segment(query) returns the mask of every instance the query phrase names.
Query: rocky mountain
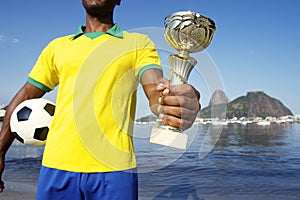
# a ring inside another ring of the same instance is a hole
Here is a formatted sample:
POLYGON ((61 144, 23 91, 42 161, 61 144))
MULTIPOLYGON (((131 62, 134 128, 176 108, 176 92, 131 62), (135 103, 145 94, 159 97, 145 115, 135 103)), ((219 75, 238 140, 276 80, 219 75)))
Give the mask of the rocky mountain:
POLYGON ((230 101, 229 97, 226 95, 224 91, 220 90, 216 90, 212 95, 209 103, 209 106, 211 106, 223 104, 228 104, 230 101))
POLYGON ((264 118, 268 116, 277 117, 291 115, 293 115, 291 111, 279 100, 269 96, 263 92, 260 91, 256 92, 248 92, 246 96, 239 97, 228 103, 214 104, 208 106, 200 111, 200 117, 208 118, 213 117, 224 118, 228 118, 230 119, 234 117, 239 117, 237 118, 246 117, 248 118, 253 117, 260 117, 264 118))

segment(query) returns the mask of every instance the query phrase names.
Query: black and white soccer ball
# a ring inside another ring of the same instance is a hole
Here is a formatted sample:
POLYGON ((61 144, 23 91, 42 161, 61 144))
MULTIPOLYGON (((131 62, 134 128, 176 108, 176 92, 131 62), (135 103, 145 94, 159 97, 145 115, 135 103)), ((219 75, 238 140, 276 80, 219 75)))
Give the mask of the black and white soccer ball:
POLYGON ((18 140, 23 143, 27 145, 36 146, 43 146, 46 142, 48 132, 51 125, 55 110, 55 104, 47 99, 40 98, 33 99, 27 100, 19 104, 14 110, 11 116, 10 125, 11 131, 18 140))

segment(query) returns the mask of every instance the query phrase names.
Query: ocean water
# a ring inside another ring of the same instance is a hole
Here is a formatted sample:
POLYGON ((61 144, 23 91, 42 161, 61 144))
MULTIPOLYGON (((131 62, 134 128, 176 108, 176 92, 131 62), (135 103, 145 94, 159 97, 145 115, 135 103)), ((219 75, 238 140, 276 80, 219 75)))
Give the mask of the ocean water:
MULTIPOLYGON (((233 124, 227 126, 215 127, 208 125, 194 125, 187 133, 189 137, 189 145, 186 151, 172 149, 149 143, 149 137, 151 132, 152 124, 142 125, 136 125, 134 138, 139 174, 139 197, 146 200, 175 199, 181 200, 190 199, 196 200, 217 199, 223 200, 236 199, 262 199, 271 200, 282 199, 286 200, 295 199, 300 199, 300 123, 285 123, 266 126, 233 124), (207 152, 203 153, 204 138, 208 136, 212 139, 209 148, 204 148, 207 152)), ((26 146, 16 141, 10 149, 6 157, 7 162, 4 177, 8 190, 25 190, 34 192, 38 176, 43 148, 26 146)))

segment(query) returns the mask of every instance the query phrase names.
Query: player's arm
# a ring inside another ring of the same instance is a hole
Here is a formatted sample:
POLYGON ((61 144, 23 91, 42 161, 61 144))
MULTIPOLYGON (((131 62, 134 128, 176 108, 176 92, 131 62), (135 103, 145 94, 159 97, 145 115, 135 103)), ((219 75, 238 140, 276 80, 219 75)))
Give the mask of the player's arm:
POLYGON ((4 184, 1 178, 4 168, 4 163, 5 155, 7 151, 11 145, 14 139, 14 137, 10 130, 10 118, 13 111, 16 107, 18 105, 22 102, 28 99, 37 98, 42 97, 45 93, 44 91, 38 88, 27 82, 19 91, 11 101, 8 106, 6 112, 0 133, 0 192, 3 192, 4 186, 4 184))
POLYGON ((142 85, 146 96, 147 96, 149 103, 150 108, 153 113, 158 116, 159 116, 158 108, 159 104, 158 101, 161 93, 162 92, 157 90, 157 87, 163 77, 162 71, 157 69, 149 69, 142 74, 140 81, 142 85))
POLYGON ((149 101, 149 104, 152 112, 158 116, 166 124, 185 130, 191 127, 201 107, 199 102, 200 98, 200 94, 192 85, 188 84, 174 85, 170 86, 169 81, 163 77, 162 72, 157 69, 149 69, 142 74, 141 78, 141 82, 143 86, 144 91, 149 101))

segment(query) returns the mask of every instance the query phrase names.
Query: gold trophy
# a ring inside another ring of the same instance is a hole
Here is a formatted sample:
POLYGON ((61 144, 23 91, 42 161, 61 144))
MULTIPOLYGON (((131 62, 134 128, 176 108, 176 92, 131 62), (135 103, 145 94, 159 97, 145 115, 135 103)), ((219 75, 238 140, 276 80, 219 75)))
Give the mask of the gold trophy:
MULTIPOLYGON (((170 73, 171 77, 171 85, 175 85, 187 83, 189 75, 193 68, 197 63, 196 59, 189 56, 189 53, 193 53, 198 52, 206 48, 210 43, 216 28, 214 21, 204 16, 194 12, 188 11, 179 11, 181 12, 176 12, 166 17, 164 23, 164 37, 170 46, 178 51, 180 53, 170 55, 169 59, 171 71, 170 73)), ((149 142, 181 149, 186 149, 188 136, 179 129, 165 124, 159 120, 153 128, 149 142)))

